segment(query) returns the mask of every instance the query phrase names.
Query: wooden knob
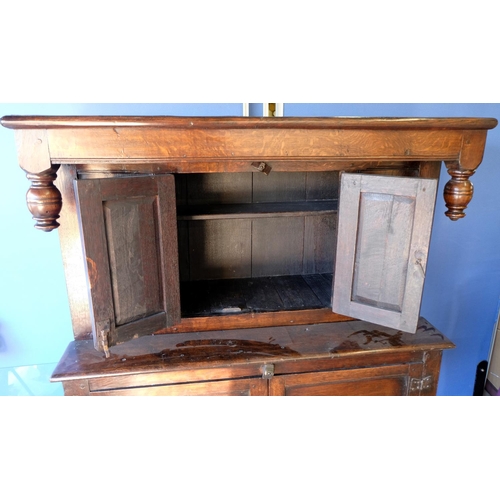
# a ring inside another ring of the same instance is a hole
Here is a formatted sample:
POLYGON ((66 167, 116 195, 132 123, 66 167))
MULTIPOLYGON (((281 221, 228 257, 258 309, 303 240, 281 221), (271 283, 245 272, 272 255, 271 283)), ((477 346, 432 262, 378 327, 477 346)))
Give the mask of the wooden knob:
POLYGON ((48 232, 60 226, 57 220, 62 207, 62 198, 60 192, 53 183, 57 176, 53 169, 37 174, 28 173, 27 177, 31 182, 31 186, 27 193, 27 205, 36 222, 35 228, 48 232))
POLYGON ((451 220, 455 221, 466 216, 464 212, 473 196, 473 185, 468 178, 475 172, 472 170, 461 170, 451 166, 448 171, 452 178, 446 183, 444 190, 444 198, 446 206, 448 209, 445 213, 451 220))

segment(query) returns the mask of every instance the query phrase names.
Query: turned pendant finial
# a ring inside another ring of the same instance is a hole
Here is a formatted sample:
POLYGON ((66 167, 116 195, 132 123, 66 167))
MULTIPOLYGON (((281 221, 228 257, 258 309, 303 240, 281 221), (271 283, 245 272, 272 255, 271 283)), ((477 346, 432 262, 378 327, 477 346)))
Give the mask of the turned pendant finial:
POLYGON ((466 216, 464 212, 473 196, 473 185, 468 178, 474 174, 474 170, 466 170, 462 169, 456 164, 452 164, 448 166, 448 172, 451 176, 444 189, 444 197, 446 206, 448 209, 445 213, 451 220, 455 221, 466 216))
POLYGON ((31 186, 27 193, 27 205, 36 222, 35 228, 48 232, 60 226, 57 220, 62 207, 62 200, 60 191, 54 186, 53 182, 57 177, 56 172, 59 167, 55 166, 50 169, 36 174, 28 173, 27 177, 31 182, 31 186))

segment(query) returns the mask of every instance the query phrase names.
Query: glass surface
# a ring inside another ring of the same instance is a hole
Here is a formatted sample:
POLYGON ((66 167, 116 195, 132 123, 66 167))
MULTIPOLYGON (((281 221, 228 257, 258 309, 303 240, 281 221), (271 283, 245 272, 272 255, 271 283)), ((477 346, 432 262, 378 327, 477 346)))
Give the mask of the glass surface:
POLYGON ((50 363, 16 367, 0 368, 0 396, 63 396, 64 394, 62 383, 50 383, 50 377, 57 363, 50 363))

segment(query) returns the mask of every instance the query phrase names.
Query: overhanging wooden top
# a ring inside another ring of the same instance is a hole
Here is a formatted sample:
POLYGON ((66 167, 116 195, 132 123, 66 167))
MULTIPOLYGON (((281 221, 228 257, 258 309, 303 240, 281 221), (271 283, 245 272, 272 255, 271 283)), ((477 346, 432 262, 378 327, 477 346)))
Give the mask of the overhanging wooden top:
POLYGON ((392 118, 380 117, 374 118, 352 117, 214 117, 143 116, 3 116, 0 121, 3 126, 12 129, 35 129, 74 128, 117 127, 171 128, 190 129, 202 128, 223 129, 289 128, 312 129, 334 129, 338 128, 365 129, 439 129, 486 130, 494 128, 498 123, 496 118, 392 118))
POLYGON ((361 162, 444 162, 452 178, 445 186, 446 215, 454 220, 464 217, 464 210, 472 197, 473 189, 469 179, 482 161, 488 130, 499 124, 496 118, 433 118, 293 117, 186 117, 164 116, 5 116, 0 121, 4 127, 15 129, 19 164, 34 184, 32 195, 38 198, 42 192, 36 186, 44 185, 43 199, 32 200, 30 209, 36 213, 37 227, 48 231, 57 226, 55 219, 59 217, 61 198, 53 183, 60 165, 104 165, 101 169, 109 173, 133 170, 135 174, 234 172, 255 172, 255 162, 267 164, 268 170, 295 171, 312 169, 339 170, 356 167, 361 162))

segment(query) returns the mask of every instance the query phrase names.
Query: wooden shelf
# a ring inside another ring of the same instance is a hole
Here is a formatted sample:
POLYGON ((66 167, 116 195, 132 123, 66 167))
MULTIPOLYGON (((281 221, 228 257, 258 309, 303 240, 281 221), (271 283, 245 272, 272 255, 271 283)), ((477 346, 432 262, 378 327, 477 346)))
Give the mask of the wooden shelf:
POLYGON ((331 308, 332 274, 311 274, 309 275, 281 276, 237 279, 193 281, 181 283, 181 308, 183 317, 194 317, 214 315, 224 315, 261 312, 285 311, 326 308, 331 308))
POLYGON ((299 217, 315 215, 324 215, 336 213, 339 203, 335 200, 329 200, 327 201, 313 201, 282 203, 255 203, 233 204, 207 205, 181 206, 177 208, 177 220, 201 220, 224 219, 237 219, 279 217, 299 217))

